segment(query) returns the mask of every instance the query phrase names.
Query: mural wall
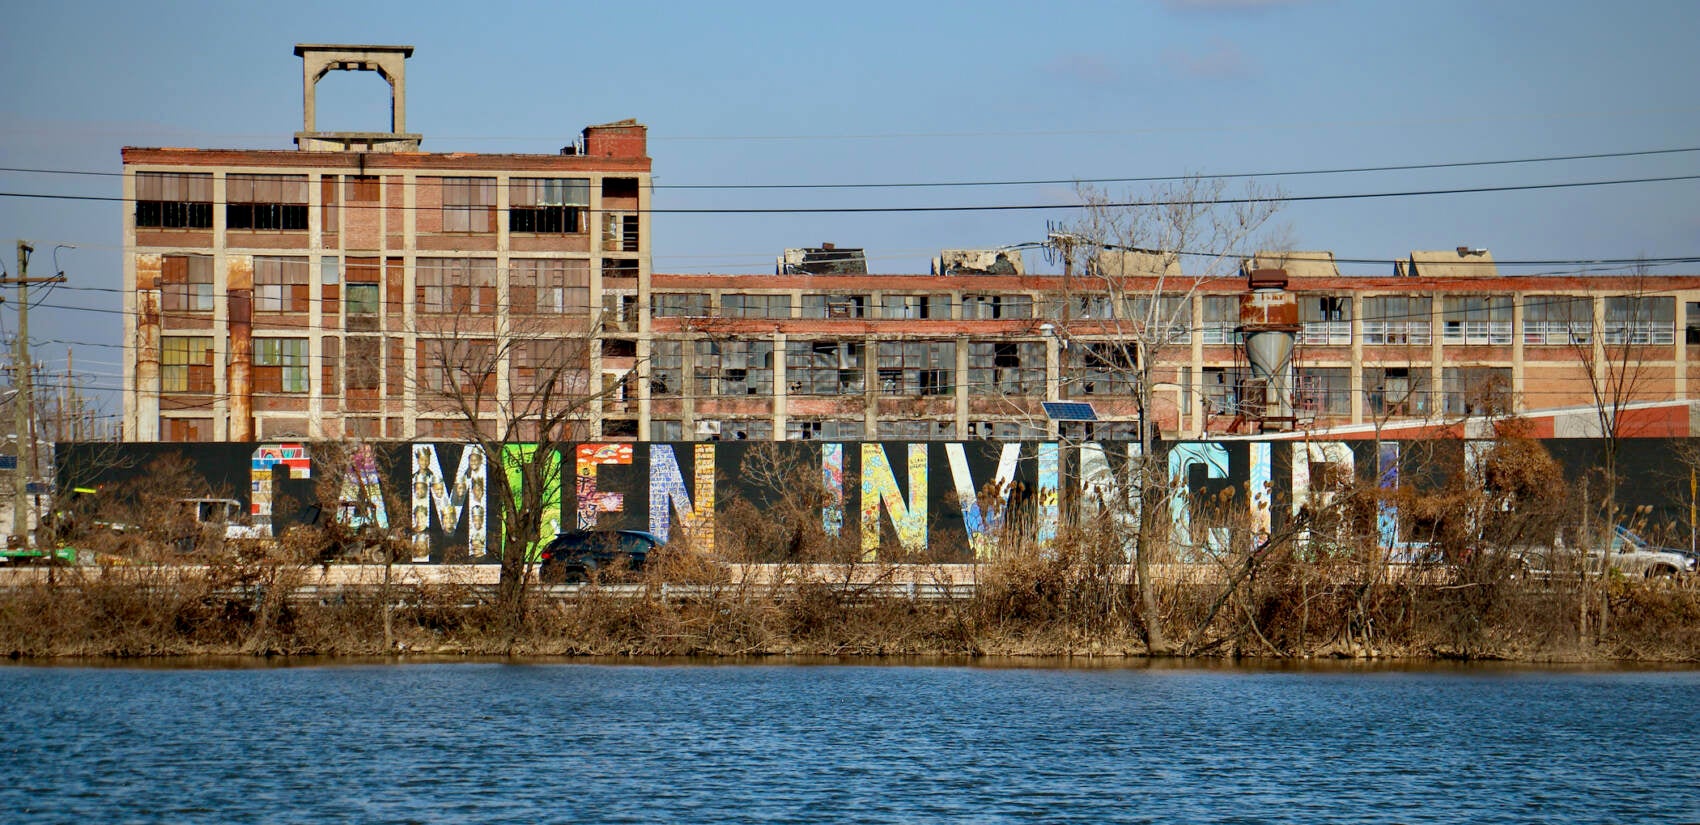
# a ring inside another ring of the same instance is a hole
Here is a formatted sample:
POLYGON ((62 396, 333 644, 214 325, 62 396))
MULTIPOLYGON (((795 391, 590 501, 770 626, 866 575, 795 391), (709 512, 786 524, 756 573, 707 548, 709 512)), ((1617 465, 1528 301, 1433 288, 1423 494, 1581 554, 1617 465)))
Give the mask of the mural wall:
MULTIPOLYGON (((545 457, 543 532, 640 528, 667 540, 687 533, 696 547, 711 549, 726 509, 741 503, 761 510, 803 487, 818 484, 820 525, 828 535, 848 536, 869 559, 894 549, 934 559, 964 561, 986 554, 1008 513, 1032 517, 1042 540, 1054 536, 1065 513, 1107 510, 1116 518, 1137 519, 1137 511, 1118 479, 1141 447, 1129 442, 802 442, 777 444, 741 441, 680 443, 581 443, 545 457)), ((347 444, 273 443, 205 443, 62 444, 56 453, 57 487, 90 486, 119 491, 126 481, 147 477, 161 459, 187 463, 198 487, 192 494, 237 498, 257 525, 276 534, 313 516, 312 504, 332 498, 364 505, 342 507, 344 521, 406 527, 418 562, 494 561, 502 524, 491 473, 502 472, 518 486, 516 463, 536 456, 532 445, 505 445, 503 456, 488 456, 476 445, 445 442, 347 444)), ((1434 483, 1473 464, 1485 443, 1430 441, 1399 442, 1204 441, 1167 444, 1161 450, 1171 476, 1185 482, 1167 512, 1182 534, 1220 542, 1213 526, 1193 524, 1199 501, 1234 502, 1261 529, 1279 528, 1326 478, 1376 479, 1382 487, 1434 483)), ((1619 461, 1626 477, 1618 495, 1627 508, 1646 507, 1652 521, 1687 526, 1692 500, 1688 467, 1671 460, 1679 447, 1669 439, 1620 441, 1619 461)), ((1543 442, 1574 478, 1598 464, 1599 442, 1561 439, 1543 442)), ((1386 506, 1376 517, 1386 546, 1400 547, 1398 513, 1386 506)))

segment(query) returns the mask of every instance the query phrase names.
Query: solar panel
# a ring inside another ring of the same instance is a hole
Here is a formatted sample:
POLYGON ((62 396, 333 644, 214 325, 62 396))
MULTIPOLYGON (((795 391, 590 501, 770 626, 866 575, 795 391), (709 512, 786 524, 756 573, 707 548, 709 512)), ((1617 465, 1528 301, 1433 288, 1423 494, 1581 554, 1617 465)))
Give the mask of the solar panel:
POLYGON ((1097 421, 1098 419, 1091 404, 1086 402, 1056 401, 1043 402, 1043 407, 1049 419, 1056 421, 1097 421))

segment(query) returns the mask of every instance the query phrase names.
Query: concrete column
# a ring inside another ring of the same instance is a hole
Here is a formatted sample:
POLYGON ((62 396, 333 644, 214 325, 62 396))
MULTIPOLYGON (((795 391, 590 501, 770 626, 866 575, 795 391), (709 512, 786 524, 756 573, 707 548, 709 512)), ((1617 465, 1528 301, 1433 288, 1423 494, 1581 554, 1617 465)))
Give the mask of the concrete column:
POLYGON ((1512 375, 1512 405, 1515 412, 1523 412, 1527 406, 1524 395, 1526 386, 1525 369, 1525 338, 1524 334, 1526 293, 1513 293, 1512 375))
POLYGON ((134 316, 127 316, 127 324, 133 317, 135 326, 134 336, 125 346, 134 348, 136 367, 133 380, 134 389, 133 422, 127 422, 126 437, 139 441, 158 441, 160 437, 159 407, 160 403, 161 292, 160 285, 163 257, 157 253, 132 256, 136 282, 135 289, 126 295, 127 303, 133 303, 134 316))
POLYGON ((786 334, 776 329, 772 334, 773 360, 773 387, 771 399, 773 426, 773 441, 784 441, 788 424, 788 392, 787 369, 785 354, 788 338, 786 334))
POLYGON ((249 255, 229 255, 228 260, 226 304, 228 308, 230 353, 228 365, 228 388, 226 393, 229 403, 230 441, 252 441, 255 437, 252 398, 252 368, 253 350, 252 327, 253 295, 253 258, 249 255))
POLYGON ((1350 388, 1350 421, 1354 424, 1362 424, 1364 417, 1367 397, 1363 371, 1363 334, 1362 330, 1363 296, 1359 293, 1355 293, 1350 296, 1351 315, 1350 324, 1351 345, 1350 388))

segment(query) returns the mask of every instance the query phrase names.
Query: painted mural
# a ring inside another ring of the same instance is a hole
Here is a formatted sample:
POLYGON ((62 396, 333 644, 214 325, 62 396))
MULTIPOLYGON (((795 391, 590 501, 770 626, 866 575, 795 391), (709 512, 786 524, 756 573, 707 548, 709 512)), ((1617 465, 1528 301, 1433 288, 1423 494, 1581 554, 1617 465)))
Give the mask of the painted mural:
MULTIPOLYGON (((1117 480, 1141 447, 1129 442, 803 442, 774 444, 749 442, 581 443, 547 456, 542 535, 564 530, 642 529, 666 540, 687 536, 694 547, 712 550, 720 512, 740 499, 762 509, 787 493, 768 474, 752 473, 753 462, 781 461, 805 468, 823 486, 820 523, 829 536, 851 533, 868 559, 897 548, 906 556, 963 561, 986 556, 1011 512, 1032 519, 1042 541, 1055 537, 1064 512, 1104 512, 1137 528, 1141 508, 1117 480)), ((405 508, 416 562, 491 561, 500 543, 501 517, 490 479, 499 471, 514 486, 521 482, 515 463, 535 457, 534 445, 506 445, 500 456, 487 456, 478 445, 440 442, 321 445, 283 442, 198 444, 64 444, 56 453, 58 487, 110 485, 147 474, 150 462, 169 455, 188 461, 206 485, 199 493, 241 498, 256 525, 275 534, 302 520, 324 493, 315 483, 336 479, 345 521, 389 527, 396 508, 405 508)), ((1208 546, 1227 542, 1225 528, 1194 522, 1203 496, 1244 506, 1255 531, 1270 531, 1294 515, 1312 495, 1327 496, 1317 479, 1357 476, 1389 488, 1440 472, 1467 471, 1479 460, 1485 442, 1409 442, 1197 441, 1162 445, 1168 473, 1182 484, 1167 513, 1180 534, 1208 546)), ((1667 460, 1676 447, 1669 439, 1632 439, 1620 443, 1620 466, 1630 468, 1619 498, 1672 523, 1685 521, 1694 502, 1672 500, 1672 490, 1689 491, 1688 470, 1667 460)), ((1545 441, 1557 460, 1578 476, 1596 463, 1600 445, 1592 440, 1545 441)), ((1398 513, 1385 503, 1376 515, 1385 546, 1402 553, 1398 513)))

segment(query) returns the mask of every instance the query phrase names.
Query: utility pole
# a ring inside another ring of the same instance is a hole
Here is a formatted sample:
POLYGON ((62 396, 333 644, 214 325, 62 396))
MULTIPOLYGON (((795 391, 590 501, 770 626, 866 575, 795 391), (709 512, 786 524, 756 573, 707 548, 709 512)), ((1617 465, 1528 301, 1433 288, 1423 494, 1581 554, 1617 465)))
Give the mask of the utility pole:
POLYGON ((35 466, 35 452, 33 420, 33 399, 31 388, 32 370, 29 357, 28 310, 28 285, 32 283, 56 283, 65 281, 60 272, 50 277, 31 279, 28 274, 29 255, 35 250, 28 242, 20 239, 17 243, 18 273, 16 277, 0 279, 0 286, 14 283, 17 287, 18 330, 16 334, 12 370, 14 385, 14 425, 18 447, 17 468, 14 474, 13 535, 20 538, 25 546, 32 544, 29 526, 28 485, 29 477, 35 466))

